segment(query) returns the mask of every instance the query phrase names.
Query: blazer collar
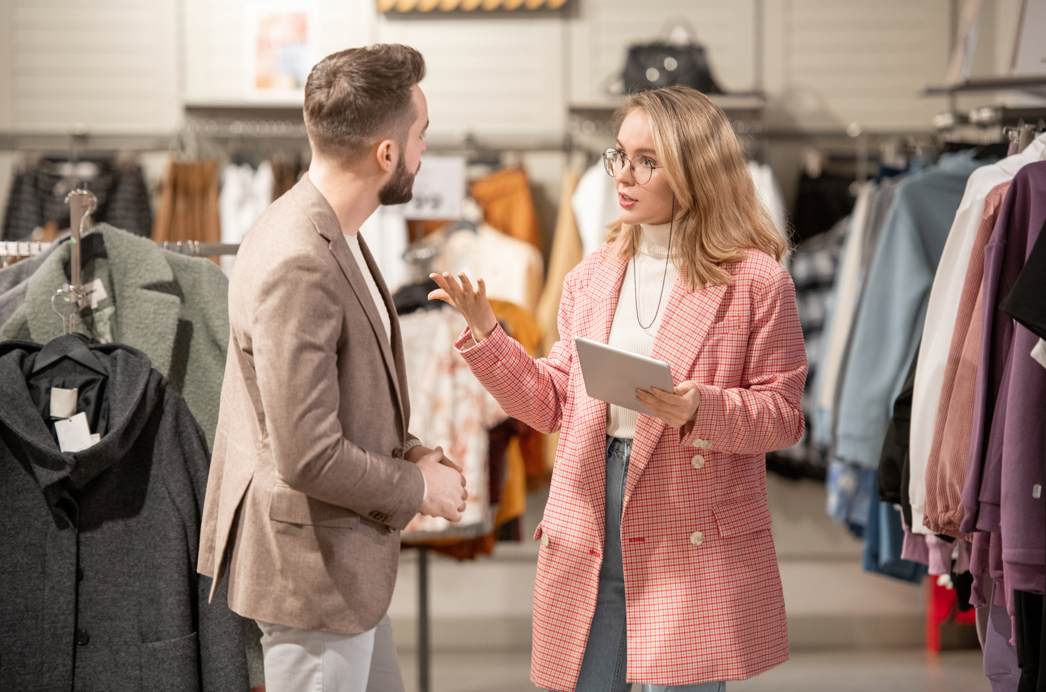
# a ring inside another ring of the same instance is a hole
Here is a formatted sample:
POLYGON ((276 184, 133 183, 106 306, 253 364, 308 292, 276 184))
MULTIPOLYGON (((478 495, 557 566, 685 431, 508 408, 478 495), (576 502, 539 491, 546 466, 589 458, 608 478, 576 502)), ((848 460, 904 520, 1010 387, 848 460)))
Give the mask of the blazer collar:
MULTIPOLYGON (((149 239, 139 237, 105 224, 99 224, 93 232, 102 234, 108 258, 109 279, 118 313, 131 316, 117 321, 119 341, 144 351, 152 362, 153 367, 165 375, 169 375, 183 298, 180 287, 162 249, 149 239)), ((27 292, 25 304, 29 333, 34 342, 44 343, 63 334, 63 320, 51 309, 51 298, 57 288, 67 282, 63 267, 71 254, 70 243, 62 243, 39 269, 27 292)))
POLYGON ((318 233, 328 241, 328 246, 346 278, 367 318, 378 342, 386 368, 394 386, 400 411, 404 437, 406 433, 408 407, 405 403, 406 380, 402 342, 395 310, 389 291, 383 280, 373 257, 361 235, 359 237, 362 253, 379 289, 389 314, 392 330, 392 344, 387 336, 378 311, 355 258, 347 243, 334 210, 319 190, 314 186, 306 173, 293 188, 297 203, 310 219, 318 233))

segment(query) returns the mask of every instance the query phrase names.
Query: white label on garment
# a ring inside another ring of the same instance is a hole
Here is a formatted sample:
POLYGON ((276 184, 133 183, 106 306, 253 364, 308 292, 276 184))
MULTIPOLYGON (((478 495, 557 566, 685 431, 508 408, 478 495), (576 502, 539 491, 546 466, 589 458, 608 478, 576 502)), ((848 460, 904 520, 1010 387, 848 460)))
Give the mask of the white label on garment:
POLYGON ((55 421, 55 427, 61 451, 65 453, 72 453, 81 451, 93 446, 90 431, 85 413, 81 412, 67 419, 55 421))
POLYGON ((1034 499, 1040 499, 1042 495, 1042 485, 1038 484, 1033 485, 1033 490, 1032 494, 1034 499))
POLYGON ((50 394, 50 416, 55 419, 64 419, 72 417, 76 412, 78 389, 67 389, 52 387, 50 394))
POLYGON ((90 435, 91 446, 92 446, 99 443, 100 441, 100 434, 96 433, 90 435))
POLYGON ((87 288, 88 295, 90 299, 92 309, 97 309, 99 302, 108 297, 104 285, 101 280, 96 278, 87 288))

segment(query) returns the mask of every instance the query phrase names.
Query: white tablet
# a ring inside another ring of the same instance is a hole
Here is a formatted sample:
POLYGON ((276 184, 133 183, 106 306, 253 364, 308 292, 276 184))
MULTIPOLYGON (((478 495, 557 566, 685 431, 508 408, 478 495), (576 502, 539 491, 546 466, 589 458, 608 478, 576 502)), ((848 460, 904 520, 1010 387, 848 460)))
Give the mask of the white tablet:
POLYGON ((636 399, 635 389, 641 389, 651 393, 653 386, 669 392, 675 391, 669 363, 642 356, 581 337, 574 337, 588 396, 611 404, 649 415, 656 415, 636 399))

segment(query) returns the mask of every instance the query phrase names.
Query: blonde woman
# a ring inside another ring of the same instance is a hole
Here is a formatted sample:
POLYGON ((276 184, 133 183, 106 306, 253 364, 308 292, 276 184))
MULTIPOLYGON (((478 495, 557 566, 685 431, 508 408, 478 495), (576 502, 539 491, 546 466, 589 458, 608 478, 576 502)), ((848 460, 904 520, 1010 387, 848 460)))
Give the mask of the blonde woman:
POLYGON ((544 432, 561 431, 549 501, 535 536, 541 543, 535 592, 532 681, 556 691, 623 692, 635 681, 647 691, 708 692, 723 690, 727 680, 747 679, 788 659, 785 612, 766 496, 764 453, 795 444, 805 427, 799 401, 808 369, 791 279, 778 263, 788 250, 757 199, 739 144, 724 113, 708 97, 688 88, 674 87, 631 95, 618 113, 618 145, 604 154, 606 169, 616 179, 620 221, 610 225, 607 247, 586 258, 565 280, 558 321, 561 337, 547 358, 535 360, 502 331, 486 299, 483 279, 474 287, 466 275, 432 275, 441 288, 432 294, 458 308, 469 324, 457 345, 474 373, 509 414, 544 432), (577 335, 670 363, 675 391, 636 391, 636 397, 658 415, 650 417, 587 397, 574 344, 577 335))

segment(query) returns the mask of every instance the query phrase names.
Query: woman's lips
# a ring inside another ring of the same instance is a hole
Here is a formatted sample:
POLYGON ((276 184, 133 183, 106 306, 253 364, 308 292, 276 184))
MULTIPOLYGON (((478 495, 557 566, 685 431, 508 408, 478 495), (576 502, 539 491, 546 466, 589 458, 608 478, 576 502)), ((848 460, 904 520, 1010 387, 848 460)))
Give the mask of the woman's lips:
POLYGON ((619 204, 622 208, 627 209, 631 209, 638 201, 625 195, 619 192, 619 204))

